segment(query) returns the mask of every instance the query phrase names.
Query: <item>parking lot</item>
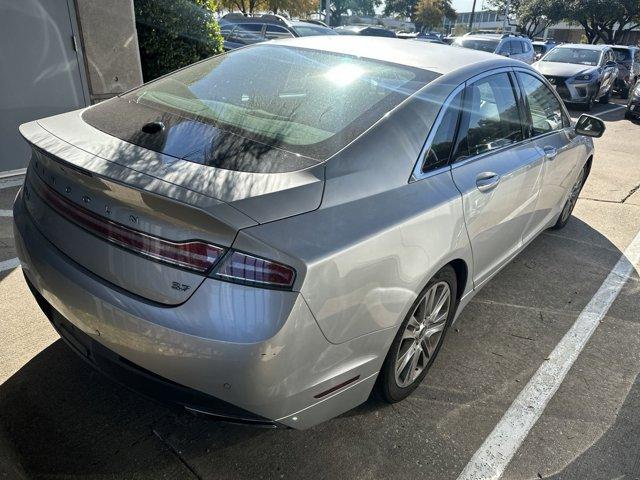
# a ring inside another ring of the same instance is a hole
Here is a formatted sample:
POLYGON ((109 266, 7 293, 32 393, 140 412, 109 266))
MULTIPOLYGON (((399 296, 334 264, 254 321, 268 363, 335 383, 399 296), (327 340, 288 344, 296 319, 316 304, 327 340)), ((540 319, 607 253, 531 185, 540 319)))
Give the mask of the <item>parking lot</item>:
MULTIPOLYGON (((623 106, 613 104, 596 106, 593 112, 608 123, 604 138, 597 139, 593 169, 575 209, 573 218, 563 231, 546 231, 484 288, 461 315, 425 382, 405 401, 391 406, 372 399, 354 410, 307 431, 261 429, 220 423, 207 418, 175 411, 124 389, 94 371, 65 346, 32 299, 15 259, 9 209, 19 186, 0 179, 0 477, 17 478, 398 478, 455 479, 462 472, 526 385, 583 312, 591 312, 592 300, 640 229, 640 125, 624 119, 623 106)), ((565 479, 640 478, 640 281, 637 270, 631 274, 547 406, 524 405, 544 412, 517 447, 512 461, 505 462, 504 479, 560 478, 565 479)), ((505 420, 517 426, 519 419, 507 416, 505 420)))

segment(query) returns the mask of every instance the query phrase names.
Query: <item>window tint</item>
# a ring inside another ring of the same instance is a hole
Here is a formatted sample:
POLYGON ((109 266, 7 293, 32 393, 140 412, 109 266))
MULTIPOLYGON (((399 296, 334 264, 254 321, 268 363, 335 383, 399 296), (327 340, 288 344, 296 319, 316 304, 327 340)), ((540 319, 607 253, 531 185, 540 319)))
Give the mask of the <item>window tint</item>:
POLYGON ((511 53, 510 48, 510 42, 508 41, 504 41, 506 42, 503 42, 499 49, 497 53, 501 54, 504 53, 511 53))
POLYGON ((526 41, 521 41, 522 47, 524 53, 527 53, 531 51, 531 44, 530 44, 526 41))
POLYGON ((518 73, 529 108, 531 114, 532 126, 532 132, 534 136, 561 129, 563 128, 564 124, 562 107, 555 96, 543 82, 531 75, 522 73, 518 73))
POLYGON ((240 24, 234 30, 231 35, 235 41, 237 41, 241 43, 248 44, 264 41, 264 37, 262 33, 263 24, 240 24))
POLYGON ((464 112, 461 133, 456 154, 456 160, 494 150, 522 140, 523 134, 518 105, 508 74, 502 73, 485 77, 466 88, 464 112))
POLYGON ((522 42, 518 40, 511 40, 510 42, 511 54, 522 54, 523 52, 522 46, 522 42))
POLYGON ((462 99, 462 90, 453 98, 443 116, 437 129, 423 163, 422 170, 424 172, 438 168, 447 164, 450 158, 454 141, 462 99))
POLYGON ((289 38, 293 36, 288 30, 282 27, 274 25, 266 25, 266 32, 265 36, 267 40, 285 38, 289 38))

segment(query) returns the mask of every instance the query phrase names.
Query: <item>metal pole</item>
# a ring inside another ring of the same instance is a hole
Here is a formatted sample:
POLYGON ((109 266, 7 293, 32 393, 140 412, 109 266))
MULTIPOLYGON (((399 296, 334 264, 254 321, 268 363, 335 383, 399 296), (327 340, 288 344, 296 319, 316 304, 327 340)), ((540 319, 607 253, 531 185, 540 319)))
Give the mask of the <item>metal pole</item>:
POLYGON ((469 25, 469 31, 472 31, 473 27, 474 18, 476 5, 476 0, 473 0, 473 4, 472 9, 470 16, 469 25))
MULTIPOLYGON (((508 17, 509 17, 510 4, 510 0, 506 0, 505 7, 505 17, 503 21, 503 31, 506 31, 508 24, 509 26, 509 21, 508 17)), ((510 26, 509 29, 510 31, 510 26)))
POLYGON ((323 1, 325 8, 325 22, 327 26, 331 26, 331 15, 330 4, 330 0, 323 0, 323 1))

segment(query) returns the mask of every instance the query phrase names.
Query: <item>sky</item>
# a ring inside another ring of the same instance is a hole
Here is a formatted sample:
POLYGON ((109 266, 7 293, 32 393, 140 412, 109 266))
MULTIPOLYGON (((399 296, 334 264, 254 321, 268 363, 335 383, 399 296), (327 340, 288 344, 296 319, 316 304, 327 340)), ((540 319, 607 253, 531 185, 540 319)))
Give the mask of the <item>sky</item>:
MULTIPOLYGON (((473 0, 452 0, 452 5, 457 12, 470 12, 472 8, 473 0)), ((488 0, 476 0, 476 11, 480 11, 483 5, 488 4, 488 0)), ((376 10, 382 11, 384 7, 383 6, 376 10)))

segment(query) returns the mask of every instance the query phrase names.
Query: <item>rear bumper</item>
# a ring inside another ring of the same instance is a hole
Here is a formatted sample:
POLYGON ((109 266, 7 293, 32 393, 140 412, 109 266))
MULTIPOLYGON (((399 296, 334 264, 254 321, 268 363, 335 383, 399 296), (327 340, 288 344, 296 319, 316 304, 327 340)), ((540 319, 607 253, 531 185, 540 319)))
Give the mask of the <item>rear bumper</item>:
MULTIPOLYGON (((260 423, 276 423, 295 428, 307 428, 355 407, 368 397, 395 331, 389 329, 363 336, 339 345, 329 343, 322 334, 305 301, 298 293, 259 289, 206 279, 185 304, 170 308, 151 303, 122 290, 90 273, 61 252, 42 235, 26 212, 21 193, 14 207, 14 229, 16 245, 26 278, 54 325, 74 348, 98 368, 115 377, 110 367, 124 368, 128 376, 151 379, 153 396, 212 414, 260 423), (357 380, 338 390, 321 395, 332 388, 357 376, 357 380), (269 332, 269 339, 259 332, 269 332)), ((142 381, 134 380, 133 384, 138 388, 142 381)))

